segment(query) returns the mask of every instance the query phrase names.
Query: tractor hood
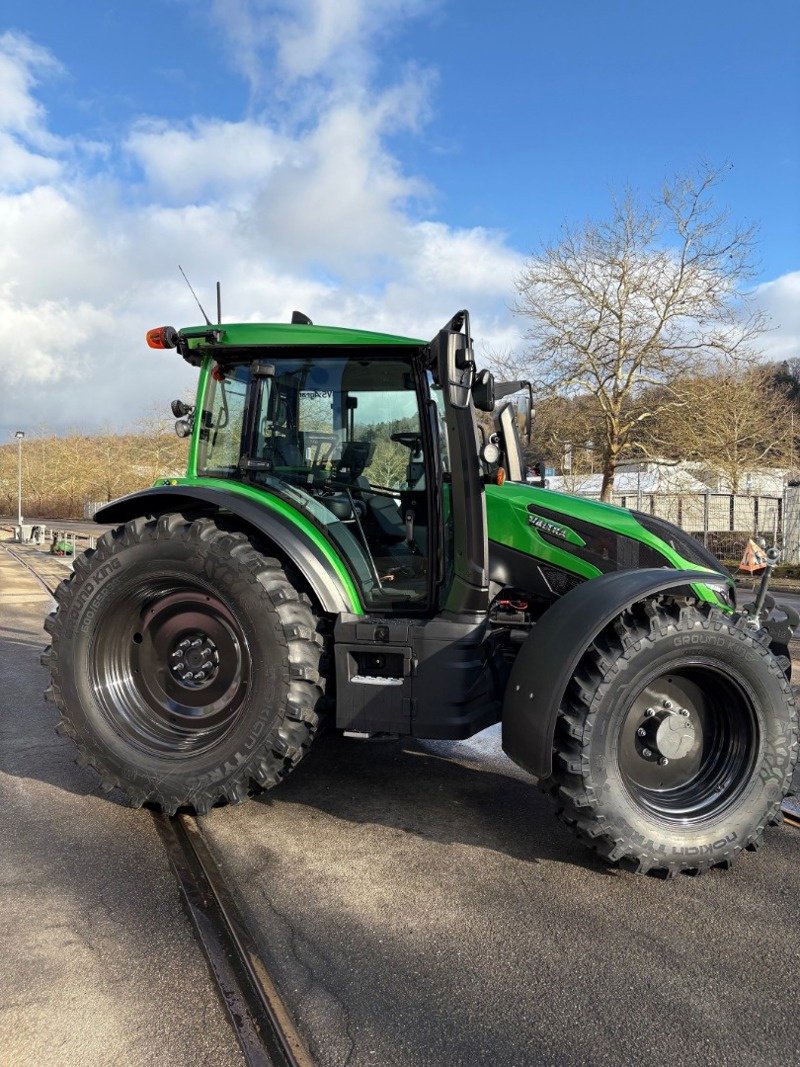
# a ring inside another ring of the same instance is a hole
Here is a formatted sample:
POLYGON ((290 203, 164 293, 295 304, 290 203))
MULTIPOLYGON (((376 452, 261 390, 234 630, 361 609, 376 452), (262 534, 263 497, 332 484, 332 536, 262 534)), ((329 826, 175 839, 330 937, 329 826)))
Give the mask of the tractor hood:
POLYGON ((486 490, 490 555, 499 561, 500 573, 495 578, 504 584, 530 588, 530 569, 533 562, 556 574, 555 591, 562 592, 577 582, 611 571, 653 567, 691 568, 699 566, 729 576, 726 570, 704 546, 677 526, 658 518, 615 506, 519 483, 506 482, 503 486, 487 485, 486 490))

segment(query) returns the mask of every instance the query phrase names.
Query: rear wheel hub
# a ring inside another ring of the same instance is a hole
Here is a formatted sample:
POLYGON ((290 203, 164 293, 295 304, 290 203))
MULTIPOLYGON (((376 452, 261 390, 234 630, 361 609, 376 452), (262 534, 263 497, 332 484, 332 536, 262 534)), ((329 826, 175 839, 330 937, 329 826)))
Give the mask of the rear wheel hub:
POLYGON ((218 596, 189 581, 165 575, 160 581, 155 578, 120 595, 112 611, 105 617, 92 658, 94 689, 108 719, 129 742, 149 754, 179 759, 211 749, 234 727, 250 685, 251 663, 246 639, 236 618, 218 596))
POLYGON ((213 639, 205 632, 193 630, 177 640, 169 656, 168 665, 170 673, 179 684, 190 689, 197 689, 209 685, 217 676, 219 669, 219 652, 213 639))

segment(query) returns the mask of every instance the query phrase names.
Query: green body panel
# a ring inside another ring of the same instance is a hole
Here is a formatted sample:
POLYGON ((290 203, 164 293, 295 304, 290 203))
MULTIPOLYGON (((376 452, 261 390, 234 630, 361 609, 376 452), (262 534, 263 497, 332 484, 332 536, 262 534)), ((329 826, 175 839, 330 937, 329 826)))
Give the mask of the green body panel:
MULTIPOLYGON (((532 505, 558 512, 566 526, 573 518, 633 539, 655 550, 675 569, 697 569, 697 564, 687 560, 662 540, 644 528, 628 510, 612 505, 564 494, 525 484, 507 482, 501 486, 491 484, 486 486, 488 533, 489 539, 585 578, 598 577, 602 572, 592 564, 571 554, 567 547, 560 549, 542 538, 535 527, 530 524, 528 507, 532 505)), ((717 604, 718 599, 711 589, 698 585, 694 590, 702 600, 717 604)))
POLYGON ((253 323, 225 324, 219 327, 198 326, 181 329, 178 334, 187 339, 190 349, 201 349, 209 346, 207 338, 211 330, 221 332, 221 338, 213 343, 212 348, 228 346, 234 347, 301 346, 335 346, 386 345, 420 347, 427 345, 426 341, 395 335, 336 327, 279 323, 269 324, 253 323))
POLYGON ((253 502, 278 513, 292 522, 306 534, 322 555, 330 564, 339 578, 350 601, 352 614, 365 614, 358 591, 344 564, 332 544, 324 536, 318 528, 293 507, 273 494, 252 486, 229 479, 186 477, 177 479, 163 479, 155 484, 160 485, 203 486, 220 489, 253 502))

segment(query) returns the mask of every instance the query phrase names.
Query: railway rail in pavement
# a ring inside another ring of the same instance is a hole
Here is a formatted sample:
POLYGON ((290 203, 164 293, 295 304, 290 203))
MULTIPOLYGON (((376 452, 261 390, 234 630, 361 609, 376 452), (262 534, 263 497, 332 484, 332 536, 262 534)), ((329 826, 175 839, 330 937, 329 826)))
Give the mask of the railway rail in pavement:
MULTIPOLYGON (((181 813, 171 818, 154 810, 151 814, 177 880, 183 903, 205 955, 219 995, 249 1067, 314 1067, 314 1062, 264 963, 227 887, 222 873, 193 816, 181 813)), ((3 544, 5 551, 27 570, 50 595, 54 596, 58 583, 69 575, 70 565, 61 559, 3 544)))

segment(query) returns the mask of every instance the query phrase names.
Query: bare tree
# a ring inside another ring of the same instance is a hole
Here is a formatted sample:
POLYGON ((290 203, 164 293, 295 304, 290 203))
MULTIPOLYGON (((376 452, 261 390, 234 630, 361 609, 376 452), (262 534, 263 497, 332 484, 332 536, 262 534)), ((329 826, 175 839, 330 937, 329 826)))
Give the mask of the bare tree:
POLYGON ((631 452, 645 422, 670 409, 679 417, 683 401, 673 384, 708 359, 721 355, 746 361, 754 359, 753 344, 766 327, 762 315, 749 307, 741 288, 748 277, 755 230, 731 224, 726 212, 716 209, 712 195, 722 173, 709 169, 694 177, 675 180, 664 188, 653 208, 643 208, 629 191, 616 205, 608 221, 565 230, 559 241, 544 247, 528 261, 518 278, 515 310, 529 320, 528 338, 533 342, 529 363, 542 395, 586 395, 592 398, 600 427, 600 438, 594 442, 602 471, 602 499, 611 499, 615 469, 631 452), (642 403, 645 393, 652 402, 642 403))
POLYGON ((561 396, 548 397, 535 406, 535 432, 531 458, 538 462, 544 462, 567 474, 590 474, 599 469, 601 458, 594 442, 602 439, 603 423, 592 397, 587 395, 569 398, 561 396))
POLYGON ((400 445, 390 441, 378 440, 376 444, 375 452, 369 467, 366 473, 370 480, 379 485, 394 488, 404 481, 408 466, 409 450, 400 445))
POLYGON ((721 478, 725 489, 734 493, 741 492, 744 476, 761 465, 790 464, 793 451, 789 414, 793 406, 786 390, 776 385, 773 368, 742 366, 738 361, 720 358, 704 369, 704 373, 674 384, 682 399, 681 418, 677 419, 664 412, 648 426, 650 447, 664 455, 702 462, 709 475, 721 478))
POLYGON ((188 439, 178 437, 174 427, 175 419, 171 416, 166 416, 156 409, 151 409, 135 424, 135 434, 128 438, 131 445, 127 459, 134 472, 152 484, 158 477, 169 477, 185 472, 188 456, 188 439))

